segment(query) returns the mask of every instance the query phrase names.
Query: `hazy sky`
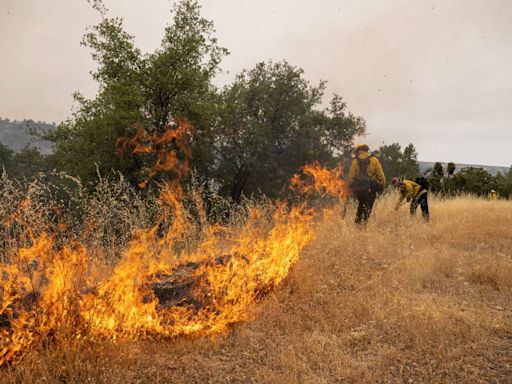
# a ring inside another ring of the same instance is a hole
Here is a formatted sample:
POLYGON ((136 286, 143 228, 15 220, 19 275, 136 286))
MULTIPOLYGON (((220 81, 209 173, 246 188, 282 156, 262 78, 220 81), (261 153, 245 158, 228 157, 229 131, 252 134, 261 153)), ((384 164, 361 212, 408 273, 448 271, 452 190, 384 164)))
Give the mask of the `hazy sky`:
MULTIPOLYGON (((315 84, 321 79, 328 82, 325 103, 334 92, 344 97, 350 110, 366 119, 369 135, 362 140, 375 147, 384 142, 415 143, 420 159, 509 166, 512 162, 512 0, 257 0, 202 0, 203 15, 214 21, 220 43, 232 52, 221 64, 223 71, 216 80, 219 85, 229 83, 240 70, 252 68, 257 61, 285 60, 304 69, 308 79, 315 84)), ((89 50, 79 45, 86 28, 100 21, 97 13, 83 0, 0 0, 0 117, 15 119, 27 118, 59 122, 70 115, 73 91, 79 91, 92 98, 97 88, 89 73, 94 67, 89 50)), ((148 53, 158 47, 166 24, 171 20, 169 0, 105 0, 110 16, 122 16, 127 31, 134 35, 137 46, 148 53)))

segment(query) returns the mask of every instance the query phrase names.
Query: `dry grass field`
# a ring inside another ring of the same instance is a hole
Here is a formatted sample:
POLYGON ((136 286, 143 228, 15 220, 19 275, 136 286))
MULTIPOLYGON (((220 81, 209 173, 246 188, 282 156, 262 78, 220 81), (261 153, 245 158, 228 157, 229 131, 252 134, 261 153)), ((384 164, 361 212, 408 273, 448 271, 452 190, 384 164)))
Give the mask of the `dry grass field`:
POLYGON ((491 202, 469 197, 431 201, 431 222, 425 225, 419 217, 410 219, 406 205, 395 213, 393 195, 377 201, 371 222, 364 231, 353 225, 353 206, 349 210, 345 222, 336 214, 325 219, 316 229, 316 238, 302 254, 299 261, 282 284, 252 307, 251 320, 235 324, 226 333, 211 337, 146 340, 98 344, 85 343, 64 348, 44 347, 26 357, 20 365, 2 368, 0 383, 355 383, 510 383, 512 379, 512 201, 491 202))

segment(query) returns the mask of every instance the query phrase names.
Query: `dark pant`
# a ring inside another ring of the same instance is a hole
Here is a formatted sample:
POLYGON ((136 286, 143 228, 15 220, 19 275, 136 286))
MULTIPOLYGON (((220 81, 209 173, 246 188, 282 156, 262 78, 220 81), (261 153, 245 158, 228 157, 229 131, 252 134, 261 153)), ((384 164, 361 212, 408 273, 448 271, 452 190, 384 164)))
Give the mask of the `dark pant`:
POLYGON ((429 220, 429 212, 428 208, 427 191, 419 196, 413 199, 412 199, 410 207, 410 214, 414 216, 416 212, 418 205, 421 206, 422 214, 423 218, 427 221, 429 220))
POLYGON ((366 224, 370 216, 376 196, 376 192, 372 191, 358 191, 355 195, 358 201, 358 205, 357 210, 355 221, 356 224, 366 224))

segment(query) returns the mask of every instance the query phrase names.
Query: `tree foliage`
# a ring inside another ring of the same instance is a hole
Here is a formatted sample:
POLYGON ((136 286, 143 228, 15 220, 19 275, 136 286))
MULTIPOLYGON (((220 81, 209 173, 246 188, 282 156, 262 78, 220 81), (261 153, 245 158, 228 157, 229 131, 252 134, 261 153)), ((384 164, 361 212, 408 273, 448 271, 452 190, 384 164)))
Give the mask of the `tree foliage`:
POLYGON ((93 58, 97 64, 97 70, 91 74, 99 85, 99 94, 90 101, 78 93, 74 97, 77 105, 72 118, 60 125, 49 137, 56 145, 53 160, 58 167, 87 180, 95 178, 97 169, 105 175, 112 169, 119 170, 135 181, 147 170, 149 160, 130 156, 119 157, 116 151, 116 143, 119 138, 133 136, 137 126, 142 126, 150 133, 157 133, 172 127, 177 120, 186 117, 197 130, 195 146, 201 146, 197 159, 205 163, 212 161, 207 145, 212 143, 211 123, 214 118, 215 93, 210 81, 217 71, 220 60, 228 52, 218 45, 213 35, 213 24, 201 16, 198 2, 191 0, 183 0, 174 7, 173 21, 165 30, 160 49, 145 56, 134 44, 133 37, 124 31, 121 18, 105 18, 106 10, 95 4, 102 14, 102 21, 85 35, 82 44, 91 49, 93 58))
POLYGON ((222 103, 219 122, 216 129, 217 138, 216 143, 217 157, 219 164, 217 176, 224 189, 233 199, 238 200, 242 193, 249 194, 261 192, 274 196, 279 194, 293 174, 303 165, 314 160, 326 162, 332 159, 334 154, 349 148, 353 143, 354 136, 363 134, 365 129, 364 120, 347 112, 346 105, 340 97, 335 95, 328 108, 321 111, 318 107, 323 96, 325 84, 321 82, 316 86, 309 83, 304 77, 304 71, 285 62, 273 63, 258 63, 252 70, 242 72, 231 85, 225 88, 221 95, 222 103))
POLYGON ((450 176, 454 174, 456 169, 456 167, 455 163, 451 162, 450 161, 447 165, 447 172, 448 176, 450 176))
POLYGON ((2 143, 0 143, 0 172, 2 168, 8 171, 9 172, 11 168, 12 163, 13 151, 2 143))
POLYGON ((419 175, 419 164, 417 158, 418 154, 413 144, 412 143, 408 145, 402 150, 400 144, 394 142, 393 144, 381 146, 375 153, 381 162, 383 169, 389 180, 393 177, 408 178, 413 178, 419 175))
POLYGON ((152 159, 149 155, 131 155, 126 153, 120 158, 116 152, 116 143, 120 138, 133 137, 138 126, 153 136, 174 128, 185 118, 195 129, 189 140, 193 155, 190 166, 196 171, 196 179, 205 185, 212 182, 226 195, 238 201, 243 194, 261 193, 274 196, 281 192, 292 175, 303 165, 314 160, 328 162, 352 146, 354 137, 365 132, 365 121, 347 111, 346 103, 336 94, 326 109, 320 108, 325 87, 324 81, 312 86, 305 78, 303 71, 285 62, 257 64, 254 69, 242 71, 233 83, 220 90, 213 86, 212 81, 227 50, 219 45, 214 35, 213 23, 200 15, 200 7, 196 0, 182 0, 174 7, 172 21, 165 30, 159 50, 145 55, 134 44, 133 37, 124 31, 122 19, 106 17, 107 11, 99 0, 94 0, 93 5, 101 14, 103 20, 84 36, 83 44, 90 49, 98 68, 91 74, 99 86, 99 92, 91 101, 76 93, 76 108, 72 117, 57 128, 49 137, 55 142, 55 153, 52 160, 56 167, 88 181, 96 177, 96 173, 107 174, 112 170, 120 171, 135 184, 147 175, 152 159))
POLYGON ((0 175, 5 170, 7 174, 15 176, 17 178, 29 178, 33 176, 37 173, 46 171, 50 169, 50 165, 47 156, 41 153, 39 148, 31 146, 27 146, 18 151, 14 151, 0 142, 0 175))
POLYGON ((508 172, 504 173, 499 172, 494 176, 484 169, 480 167, 465 167, 457 171, 455 164, 452 162, 448 163, 445 172, 441 163, 437 162, 431 170, 427 171, 430 187, 433 192, 449 195, 455 195, 461 193, 467 193, 481 196, 485 196, 489 194, 491 190, 495 190, 501 198, 509 198, 512 193, 512 167, 508 172))
POLYGON ((481 195, 487 195, 495 186, 494 180, 493 176, 482 168, 468 167, 469 168, 464 168, 459 172, 455 174, 451 178, 446 180, 444 187, 448 193, 459 192, 463 192, 481 195))

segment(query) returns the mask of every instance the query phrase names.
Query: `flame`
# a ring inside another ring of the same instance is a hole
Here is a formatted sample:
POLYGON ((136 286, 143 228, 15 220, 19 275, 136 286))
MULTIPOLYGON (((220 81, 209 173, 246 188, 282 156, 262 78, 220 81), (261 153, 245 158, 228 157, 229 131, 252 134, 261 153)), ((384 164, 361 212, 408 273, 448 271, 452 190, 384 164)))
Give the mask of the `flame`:
MULTIPOLYGON (((249 318, 251 304, 285 279, 304 248, 314 237, 315 214, 304 202, 293 206, 284 202, 276 202, 269 206, 257 205, 249 206, 243 222, 223 224, 208 222, 199 193, 192 193, 199 219, 195 219, 185 207, 184 201, 189 198, 178 182, 188 172, 191 153, 186 141, 192 127, 182 120, 176 127, 160 135, 150 134, 140 127, 132 139, 123 139, 118 142, 120 152, 130 149, 133 154, 156 154, 156 161, 148 176, 153 177, 159 172, 170 172, 176 177, 161 189, 160 197, 161 209, 160 217, 153 227, 134 233, 119 262, 114 267, 101 264, 78 236, 64 245, 58 244, 53 233, 31 231, 26 223, 32 240, 30 246, 20 249, 9 263, 0 264, 0 365, 18 361, 31 350, 47 343, 69 343, 83 339, 100 341, 145 337, 174 337, 182 335, 207 335, 225 331, 229 325, 249 318)), ((343 199, 347 194, 340 166, 330 170, 314 163, 303 167, 303 176, 295 175, 291 181, 292 188, 307 195, 332 196, 343 199)), ((27 210, 31 203, 27 200, 20 203, 19 212, 27 210)), ((83 238, 95 227, 93 222, 85 226, 83 238)), ((22 215, 16 214, 3 221, 22 220, 22 215)), ((149 180, 140 183, 144 188, 149 180)))
MULTIPOLYGON (((174 205, 176 221, 162 239, 158 237, 154 228, 136 234, 126 250, 120 263, 110 270, 106 277, 100 278, 86 248, 77 243, 59 250, 51 237, 45 234, 37 239, 31 247, 20 249, 18 263, 1 266, 1 285, 0 318, 4 324, 0 329, 0 364, 18 359, 33 346, 39 345, 49 338, 68 340, 86 337, 96 340, 130 338, 154 335, 176 336, 183 335, 205 335, 225 330, 229 324, 247 319, 248 307, 262 294, 281 282, 297 260, 302 250, 312 239, 312 215, 303 207, 287 208, 285 204, 277 205, 271 218, 263 219, 264 212, 258 208, 251 208, 248 217, 241 227, 208 225, 202 231, 202 237, 196 246, 189 249, 177 246, 193 225, 180 205, 172 200, 168 203, 174 205)), ((168 189, 162 198, 174 197, 168 189)))
POLYGON ((343 174, 343 164, 340 164, 333 169, 329 169, 322 166, 317 162, 303 166, 302 171, 304 177, 298 174, 295 174, 290 181, 290 187, 300 193, 307 195, 314 195, 322 197, 331 196, 340 200, 345 200, 348 196, 348 190, 347 185, 342 178, 343 174))
MULTIPOLYGON (((175 126, 168 125, 163 132, 151 134, 142 126, 138 124, 136 134, 130 139, 122 137, 118 139, 116 145, 118 154, 122 155, 129 150, 133 155, 144 154, 149 154, 157 156, 155 163, 149 170, 148 178, 152 178, 160 172, 174 174, 176 180, 181 180, 190 170, 190 160, 192 156, 191 150, 187 143, 187 138, 192 134, 193 129, 190 123, 184 119, 176 120, 175 126)), ((148 180, 144 180, 137 185, 142 189, 147 188, 148 180)))
MULTIPOLYGON (((314 237, 314 213, 304 204, 293 206, 277 201, 270 207, 250 206, 243 222, 228 224, 209 223, 202 209, 199 197, 195 196, 200 224, 190 215, 183 202, 187 197, 177 181, 187 172, 190 152, 183 139, 191 127, 183 123, 178 130, 158 136, 139 130, 134 138, 120 143, 120 147, 129 148, 135 153, 157 153, 157 161, 151 172, 170 171, 177 175, 175 181, 166 185, 160 193, 161 216, 155 226, 134 233, 117 266, 101 265, 81 241, 72 239, 64 246, 58 244, 49 232, 34 237, 31 246, 20 249, 12 262, 0 265, 0 365, 19 361, 27 352, 47 342, 68 343, 81 339, 100 340, 116 340, 128 338, 191 335, 207 335, 225 331, 229 325, 249 318, 251 305, 261 296, 283 281, 305 247, 314 237), (165 231, 161 231, 162 223, 170 223, 165 231), (177 148, 184 156, 178 156, 177 148)), ((341 191, 328 172, 316 164, 304 167, 305 174, 328 176, 329 183, 307 188, 312 191, 341 191)))

